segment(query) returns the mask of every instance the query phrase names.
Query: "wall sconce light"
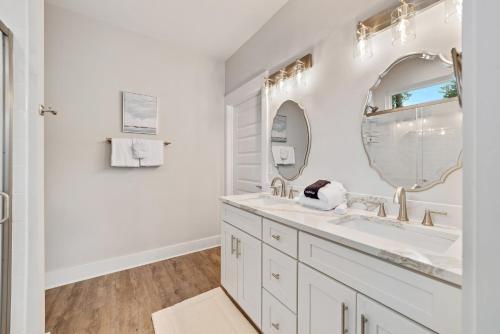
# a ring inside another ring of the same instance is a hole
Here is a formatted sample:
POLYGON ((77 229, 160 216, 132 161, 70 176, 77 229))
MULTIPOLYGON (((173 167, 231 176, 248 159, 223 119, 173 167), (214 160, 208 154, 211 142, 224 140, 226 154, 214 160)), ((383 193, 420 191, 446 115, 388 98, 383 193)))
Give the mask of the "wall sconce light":
POLYGON ((463 0, 446 0, 445 3, 445 21, 446 23, 451 22, 455 17, 460 21, 458 22, 462 22, 463 2, 463 0))
POLYGON ((393 45, 402 45, 406 44, 410 40, 416 38, 415 17, 416 11, 416 7, 414 4, 408 3, 404 0, 400 0, 401 4, 397 8, 392 11, 391 15, 392 35, 393 35, 392 40, 393 45))
POLYGON ((270 75, 264 82, 264 87, 267 93, 268 92, 273 89, 272 93, 275 94, 277 90, 283 93, 288 93, 290 79, 295 79, 297 84, 304 86, 306 82, 305 81, 305 74, 308 69, 312 67, 312 54, 308 54, 287 65, 278 71, 270 75))
POLYGON ((358 25, 356 32, 356 40, 355 53, 355 57, 363 60, 373 57, 373 52, 370 38, 371 29, 367 26, 361 22, 358 25))
POLYGON ((393 45, 402 45, 416 38, 416 27, 415 16, 422 11, 444 1, 446 5, 446 14, 447 20, 456 15, 461 18, 463 0, 421 0, 409 2, 409 0, 399 0, 400 4, 385 9, 378 13, 358 23, 356 30, 356 36, 354 50, 354 56, 362 58, 370 58, 373 54, 371 43, 372 38, 378 33, 391 27, 392 33, 392 41, 393 45))

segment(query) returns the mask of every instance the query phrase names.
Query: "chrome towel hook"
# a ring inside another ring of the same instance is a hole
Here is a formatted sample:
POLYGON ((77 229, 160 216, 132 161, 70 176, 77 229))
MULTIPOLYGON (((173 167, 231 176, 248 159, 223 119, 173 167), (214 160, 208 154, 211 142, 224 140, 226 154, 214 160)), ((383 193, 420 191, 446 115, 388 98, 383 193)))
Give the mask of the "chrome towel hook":
POLYGON ((41 116, 45 116, 46 113, 51 113, 53 115, 57 115, 58 113, 59 112, 55 110, 50 107, 45 107, 44 105, 40 105, 39 108, 39 113, 41 116))

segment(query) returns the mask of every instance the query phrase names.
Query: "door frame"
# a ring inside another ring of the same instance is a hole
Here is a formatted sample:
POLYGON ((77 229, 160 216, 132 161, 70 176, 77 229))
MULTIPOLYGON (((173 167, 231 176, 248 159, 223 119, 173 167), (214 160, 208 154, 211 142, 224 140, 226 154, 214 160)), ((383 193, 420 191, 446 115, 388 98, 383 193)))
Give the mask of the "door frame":
POLYGON ((225 185, 225 195, 234 195, 234 172, 233 168, 234 164, 234 126, 235 114, 234 110, 237 105, 258 94, 261 93, 261 169, 261 185, 263 190, 267 181, 266 168, 268 161, 267 150, 266 150, 268 122, 268 100, 265 95, 265 91, 263 88, 264 79, 268 76, 268 71, 264 71, 241 86, 229 93, 225 97, 225 185))
MULTIPOLYGON (((11 30, 0 20, 0 33, 4 35, 7 40, 6 49, 3 49, 6 59, 4 88, 4 130, 3 139, 6 144, 5 148, 6 152, 3 158, 7 160, 6 170, 0 177, 4 178, 4 192, 12 199, 12 187, 13 183, 12 172, 13 165, 12 156, 13 144, 12 140, 13 120, 13 40, 14 36, 11 30)), ((11 279, 12 257, 12 200, 7 201, 7 208, 3 208, 9 213, 7 220, 3 223, 1 263, 2 268, 1 277, 0 323, 0 328, 2 333, 10 334, 11 310, 11 279)))

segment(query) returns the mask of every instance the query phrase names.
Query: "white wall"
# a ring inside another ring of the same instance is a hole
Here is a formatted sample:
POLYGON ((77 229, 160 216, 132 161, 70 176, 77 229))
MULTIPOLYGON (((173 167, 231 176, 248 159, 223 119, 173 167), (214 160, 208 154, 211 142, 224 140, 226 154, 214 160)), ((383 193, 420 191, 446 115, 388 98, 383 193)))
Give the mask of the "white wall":
MULTIPOLYGON (((257 33, 226 62, 226 90, 231 91, 254 73, 267 69, 273 69, 285 62, 285 55, 290 60, 312 50, 314 66, 308 74, 309 85, 304 88, 292 87, 288 95, 271 98, 270 105, 273 112, 285 98, 295 99, 304 105, 310 121, 312 130, 312 147, 308 165, 303 174, 295 183, 299 185, 306 185, 320 178, 336 179, 344 183, 350 192, 391 196, 395 190, 379 178, 377 173, 369 167, 360 136, 361 118, 367 92, 382 71, 396 59, 408 53, 424 51, 449 55, 452 47, 461 46, 460 26, 457 22, 445 24, 443 3, 417 16, 417 39, 403 47, 392 47, 390 29, 373 38, 374 57, 364 62, 353 58, 353 38, 356 22, 354 17, 338 26, 330 27, 326 24, 325 13, 332 4, 326 1, 316 0, 306 4, 294 0, 288 3, 257 33), (306 10, 313 15, 303 15, 302 10, 306 10)), ((445 183, 425 192, 409 194, 410 199, 456 205, 462 202, 462 175, 460 171, 452 174, 445 183)))
POLYGON ((40 227, 43 231, 43 217, 33 215, 38 209, 42 199, 36 191, 40 185, 41 179, 34 179, 32 171, 36 171, 40 167, 36 155, 37 147, 32 145, 37 138, 33 134, 32 130, 37 131, 41 121, 35 106, 41 102, 39 94, 41 87, 39 80, 44 74, 40 65, 42 41, 39 34, 43 29, 43 0, 6 0, 0 2, 0 18, 12 31, 14 35, 14 74, 13 157, 13 209, 12 216, 13 220, 12 253, 12 295, 11 334, 42 333, 44 329, 44 292, 42 288, 44 280, 43 273, 43 248, 39 241, 44 239, 40 227))
POLYGON ((219 197, 223 192, 224 144, 224 62, 187 52, 183 49, 105 24, 47 4, 46 9, 46 75, 45 88, 47 104, 61 110, 59 115, 46 120, 46 242, 48 286, 60 284, 65 281, 137 264, 145 259, 128 262, 123 256, 167 248, 177 244, 207 238, 216 242, 219 231, 219 197), (140 137, 162 139, 174 143, 166 148, 164 166, 158 168, 120 169, 110 167, 110 144, 105 142, 105 137, 140 137), (121 91, 128 91, 159 96, 159 136, 121 134, 121 91), (70 272, 79 274, 69 279, 70 272))
POLYGON ((464 123, 465 127, 464 166, 464 223, 464 260, 464 278, 463 282, 464 300, 464 333, 490 334, 499 333, 500 291, 498 284, 500 280, 500 267, 498 257, 500 253, 498 207, 500 195, 500 153, 498 135, 500 124, 500 116, 498 105, 498 97, 500 88, 498 58, 500 46, 497 42, 498 36, 497 16, 500 9, 500 3, 496 0, 484 0, 480 1, 466 0, 464 4, 464 123))

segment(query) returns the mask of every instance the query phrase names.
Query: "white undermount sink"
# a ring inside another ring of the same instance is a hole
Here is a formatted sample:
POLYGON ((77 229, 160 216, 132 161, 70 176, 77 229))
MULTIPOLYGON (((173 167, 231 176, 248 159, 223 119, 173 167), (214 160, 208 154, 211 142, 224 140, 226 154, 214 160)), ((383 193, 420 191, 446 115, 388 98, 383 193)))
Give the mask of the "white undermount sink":
POLYGON ((242 200, 245 204, 255 206, 269 206, 283 204, 293 204, 294 202, 293 200, 285 198, 272 196, 270 195, 262 195, 262 194, 257 196, 249 198, 242 200))
POLYGON ((337 225, 382 238, 411 246, 423 250, 428 250, 434 252, 442 253, 449 249, 459 236, 452 233, 448 233, 441 230, 432 230, 432 228, 412 225, 405 223, 401 223, 389 220, 384 220, 359 216, 345 217, 339 221, 332 221, 337 225))

